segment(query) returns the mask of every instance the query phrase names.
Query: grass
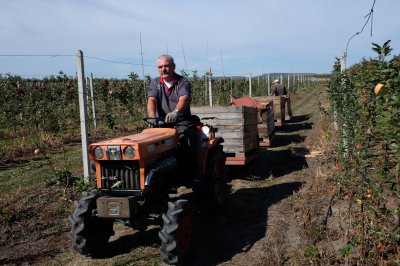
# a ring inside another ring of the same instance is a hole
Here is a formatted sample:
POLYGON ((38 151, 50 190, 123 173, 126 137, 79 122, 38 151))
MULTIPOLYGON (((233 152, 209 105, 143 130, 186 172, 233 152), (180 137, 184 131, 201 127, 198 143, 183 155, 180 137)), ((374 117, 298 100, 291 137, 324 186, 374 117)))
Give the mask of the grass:
POLYGON ((47 179, 51 178, 51 174, 50 169, 45 170, 47 164, 43 161, 38 161, 40 162, 35 162, 28 165, 10 170, 5 171, 0 173, 0 177, 2 181, 0 184, 0 195, 9 194, 22 187, 26 187, 37 183, 45 181, 47 179))
POLYGON ((10 194, 22 187, 27 187, 41 182, 54 181, 54 169, 61 169, 65 167, 71 172, 77 174, 82 170, 82 160, 81 149, 77 149, 58 154, 54 154, 51 158, 47 160, 43 156, 23 166, 6 170, 0 172, 0 178, 2 181, 0 184, 0 195, 10 194))

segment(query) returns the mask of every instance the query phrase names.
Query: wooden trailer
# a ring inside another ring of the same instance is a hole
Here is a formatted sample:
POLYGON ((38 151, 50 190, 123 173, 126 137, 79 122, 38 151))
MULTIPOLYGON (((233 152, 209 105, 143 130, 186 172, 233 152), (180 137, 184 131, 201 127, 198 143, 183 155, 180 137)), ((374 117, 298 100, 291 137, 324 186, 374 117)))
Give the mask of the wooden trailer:
POLYGON ((256 108, 241 106, 228 106, 224 107, 191 107, 192 114, 198 116, 203 124, 208 124, 216 128, 217 128, 216 136, 223 137, 225 143, 222 143, 224 151, 227 154, 226 165, 244 165, 257 158, 259 146, 258 133, 258 113, 256 108))
POLYGON ((264 102, 261 104, 257 99, 250 97, 236 98, 238 97, 231 96, 231 100, 233 105, 240 106, 245 106, 250 107, 257 108, 258 112, 258 125, 259 145, 263 147, 271 145, 275 132, 274 113, 274 108, 273 101, 264 102))

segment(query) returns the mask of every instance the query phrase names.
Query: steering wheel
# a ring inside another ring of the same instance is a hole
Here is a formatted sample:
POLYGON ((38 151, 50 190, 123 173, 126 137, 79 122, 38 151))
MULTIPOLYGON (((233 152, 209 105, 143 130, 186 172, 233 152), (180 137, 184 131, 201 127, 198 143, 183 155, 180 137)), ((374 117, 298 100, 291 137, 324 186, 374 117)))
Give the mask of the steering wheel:
POLYGON ((152 126, 155 127, 159 127, 165 123, 165 118, 163 117, 144 117, 143 120, 144 121, 148 123, 152 126))

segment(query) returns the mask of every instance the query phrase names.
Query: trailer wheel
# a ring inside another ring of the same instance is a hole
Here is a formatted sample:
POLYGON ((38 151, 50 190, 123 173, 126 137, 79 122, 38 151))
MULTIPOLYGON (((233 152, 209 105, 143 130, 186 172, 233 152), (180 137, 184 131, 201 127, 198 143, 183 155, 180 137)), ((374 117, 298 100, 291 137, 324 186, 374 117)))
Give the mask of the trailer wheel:
POLYGON ((113 226, 113 219, 107 219, 96 217, 96 199, 98 196, 98 190, 93 190, 90 192, 85 192, 79 201, 74 202, 76 208, 73 213, 69 216, 69 220, 72 226, 72 227, 68 235, 72 242, 73 249, 83 255, 91 256, 95 256, 99 255, 99 252, 105 248, 110 237, 114 235, 113 226))
POLYGON ((168 209, 166 213, 162 214, 163 223, 164 223, 162 228, 158 234, 161 240, 160 252, 163 262, 167 264, 182 264, 190 253, 191 249, 193 233, 194 207, 190 201, 182 199, 174 202, 168 202, 168 209))

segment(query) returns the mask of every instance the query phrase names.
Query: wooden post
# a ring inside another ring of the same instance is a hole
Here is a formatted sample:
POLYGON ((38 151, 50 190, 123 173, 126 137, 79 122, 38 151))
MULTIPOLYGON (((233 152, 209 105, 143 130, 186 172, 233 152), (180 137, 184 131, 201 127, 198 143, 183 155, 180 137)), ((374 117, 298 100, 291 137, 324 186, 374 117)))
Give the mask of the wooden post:
POLYGON ((93 73, 91 73, 89 79, 89 83, 91 96, 92 112, 92 117, 95 130, 96 129, 97 129, 96 115, 95 108, 95 102, 93 86, 93 73))
POLYGON ((79 97, 80 115, 81 130, 82 150, 83 165, 84 177, 84 182, 89 184, 89 177, 90 173, 89 162, 88 143, 87 122, 87 102, 85 85, 84 64, 83 53, 80 49, 77 53, 77 66, 78 88, 79 97))
POLYGON ((209 102, 211 108, 213 105, 212 90, 212 72, 210 67, 209 72, 209 81, 208 79, 209 85, 209 102))
POLYGON ((267 80, 267 87, 268 95, 270 95, 270 86, 271 88, 270 83, 270 75, 268 72, 267 78, 268 82, 267 80))
POLYGON ((251 73, 249 73, 249 97, 252 97, 252 80, 251 73))
POLYGON ((288 77, 286 78, 288 78, 287 87, 288 93, 290 90, 290 76, 288 73, 288 77))

